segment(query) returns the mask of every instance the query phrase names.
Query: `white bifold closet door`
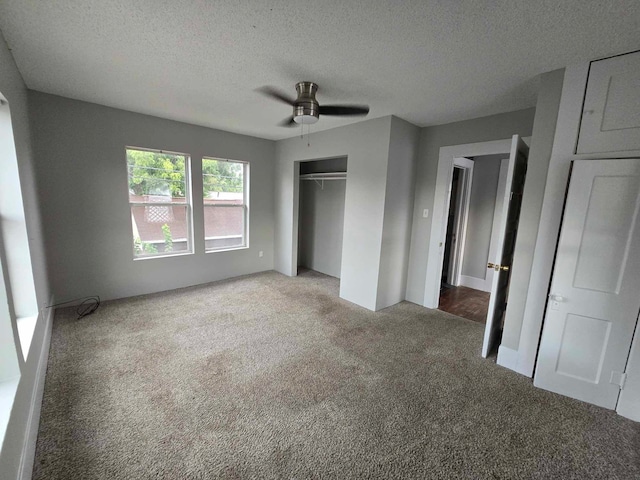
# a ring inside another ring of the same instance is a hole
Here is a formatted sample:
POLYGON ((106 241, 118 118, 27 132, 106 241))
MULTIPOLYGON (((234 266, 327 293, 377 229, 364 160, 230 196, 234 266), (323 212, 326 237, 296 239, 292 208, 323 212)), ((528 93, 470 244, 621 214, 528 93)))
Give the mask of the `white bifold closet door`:
POLYGON ((640 307, 640 226, 638 220, 640 201, 640 159, 624 160, 586 160, 574 162, 561 231, 534 381, 536 386, 610 409, 615 408, 624 379, 624 372, 640 307))

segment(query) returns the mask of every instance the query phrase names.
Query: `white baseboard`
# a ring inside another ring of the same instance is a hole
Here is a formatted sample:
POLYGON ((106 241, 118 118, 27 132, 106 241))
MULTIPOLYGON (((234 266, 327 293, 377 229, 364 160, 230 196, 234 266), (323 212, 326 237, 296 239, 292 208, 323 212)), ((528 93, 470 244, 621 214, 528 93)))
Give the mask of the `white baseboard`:
POLYGON ((486 292, 491 292, 491 285, 487 286, 487 283, 484 278, 480 278, 463 275, 460 275, 459 279, 461 287, 462 286, 486 292))
POLYGON ((616 411, 619 415, 632 420, 636 422, 640 422, 640 401, 634 401, 632 400, 621 405, 619 401, 616 411))
MULTIPOLYGON (((40 416, 47 368, 50 344, 53 319, 55 308, 47 308, 45 316, 45 329, 42 342, 35 379, 36 383, 34 387, 30 402, 30 410, 28 419, 25 429, 25 435, 18 475, 19 480, 30 480, 32 477, 36 446, 40 420, 40 416)), ((49 305, 55 305, 53 294, 50 299, 49 305)))

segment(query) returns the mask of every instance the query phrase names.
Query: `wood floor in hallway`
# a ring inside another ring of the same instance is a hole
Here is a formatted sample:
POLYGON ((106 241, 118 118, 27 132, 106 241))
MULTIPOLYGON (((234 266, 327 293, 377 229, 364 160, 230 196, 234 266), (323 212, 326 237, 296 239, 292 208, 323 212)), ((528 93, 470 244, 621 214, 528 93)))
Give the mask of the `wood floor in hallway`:
POLYGON ((438 309, 461 317, 481 323, 485 323, 488 308, 490 293, 462 286, 456 287, 446 288, 441 291, 439 305, 438 309))

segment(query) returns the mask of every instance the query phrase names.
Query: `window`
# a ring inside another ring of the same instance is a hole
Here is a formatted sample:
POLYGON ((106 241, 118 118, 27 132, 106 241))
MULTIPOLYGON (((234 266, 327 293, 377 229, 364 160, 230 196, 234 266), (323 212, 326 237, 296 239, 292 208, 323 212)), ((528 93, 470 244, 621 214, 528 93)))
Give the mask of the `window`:
POLYGON ((37 319, 39 314, 35 288, 20 179, 18 161, 15 148, 14 135, 9 105, 6 99, 0 93, 0 450, 3 443, 21 376, 21 361, 27 362, 37 319))
POLYGON ((134 258, 144 258, 192 252, 191 206, 189 156, 185 154, 142 149, 126 148, 128 173, 129 198, 132 222, 134 258))
POLYGON ((204 220, 205 248, 207 252, 243 247, 247 247, 247 192, 248 164, 244 162, 220 159, 202 158, 203 184, 204 220))

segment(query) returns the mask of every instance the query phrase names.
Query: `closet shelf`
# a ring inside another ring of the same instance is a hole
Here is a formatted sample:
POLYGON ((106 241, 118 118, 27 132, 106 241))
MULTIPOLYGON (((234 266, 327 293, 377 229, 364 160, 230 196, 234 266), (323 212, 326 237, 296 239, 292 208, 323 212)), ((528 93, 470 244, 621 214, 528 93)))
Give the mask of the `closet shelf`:
POLYGON ((322 187, 322 191, 324 188, 324 180, 346 180, 347 176, 347 172, 328 172, 324 173, 320 173, 300 174, 300 180, 312 180, 322 187))
POLYGON ((344 180, 348 177, 346 172, 328 172, 326 173, 316 173, 304 174, 300 175, 300 180, 344 180))

